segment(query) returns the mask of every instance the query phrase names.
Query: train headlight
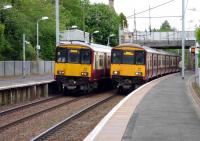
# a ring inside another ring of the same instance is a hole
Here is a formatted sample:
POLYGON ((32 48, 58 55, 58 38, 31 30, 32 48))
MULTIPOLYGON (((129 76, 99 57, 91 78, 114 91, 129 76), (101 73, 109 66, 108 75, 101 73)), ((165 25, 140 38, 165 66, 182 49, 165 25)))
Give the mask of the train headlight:
POLYGON ((121 73, 118 71, 113 71, 113 75, 119 75, 121 73))
POLYGON ((57 74, 62 75, 64 75, 64 71, 60 70, 59 71, 58 69, 57 74))
POLYGON ((88 72, 81 72, 81 76, 83 76, 87 77, 88 76, 88 72))
POLYGON ((136 72, 135 75, 138 76, 142 76, 142 72, 136 72))

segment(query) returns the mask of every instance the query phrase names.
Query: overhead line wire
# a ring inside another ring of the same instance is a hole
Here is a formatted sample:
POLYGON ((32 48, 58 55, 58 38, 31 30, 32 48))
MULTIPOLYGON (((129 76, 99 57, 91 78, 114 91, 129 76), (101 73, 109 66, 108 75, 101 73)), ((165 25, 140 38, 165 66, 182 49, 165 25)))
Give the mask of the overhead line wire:
MULTIPOLYGON (((157 8, 172 2, 176 0, 171 0, 169 1, 164 3, 151 8, 137 13, 135 15, 138 15, 149 11, 150 10, 157 8)), ((134 15, 130 15, 132 16, 127 16, 127 18, 133 17, 134 15)))

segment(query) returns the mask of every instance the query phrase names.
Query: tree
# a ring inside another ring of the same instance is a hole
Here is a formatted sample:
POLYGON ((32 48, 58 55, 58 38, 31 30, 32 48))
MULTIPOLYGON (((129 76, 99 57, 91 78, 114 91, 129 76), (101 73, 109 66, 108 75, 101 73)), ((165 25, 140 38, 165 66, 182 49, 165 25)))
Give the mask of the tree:
POLYGON ((86 31, 90 32, 91 33, 95 31, 96 30, 98 30, 100 33, 96 35, 95 42, 97 43, 106 45, 107 43, 107 39, 110 34, 115 34, 116 36, 111 38, 110 41, 111 41, 111 45, 113 46, 118 44, 118 37, 117 39, 119 25, 120 23, 120 19, 119 17, 114 10, 107 5, 103 4, 93 4, 95 5, 90 5, 86 14, 86 31))
POLYGON ((159 31, 161 32, 165 32, 174 31, 174 29, 172 29, 168 21, 166 20, 165 20, 160 27, 159 31))
MULTIPOLYGON (((195 32, 196 41, 197 41, 200 46, 200 27, 198 27, 195 32)), ((199 52, 198 57, 199 61, 200 59, 200 54, 199 52)), ((199 62, 198 66, 200 67, 200 61, 199 62)))
POLYGON ((120 24, 123 28, 127 28, 128 27, 128 23, 126 17, 123 13, 120 13, 119 18, 120 16, 120 24))
MULTIPOLYGON (((0 60, 6 59, 7 60, 22 60, 22 35, 26 33, 26 37, 30 44, 27 48, 27 59, 34 60, 36 52, 36 24, 37 20, 44 16, 48 16, 50 20, 44 21, 40 21, 39 26, 39 39, 41 48, 40 53, 40 58, 47 60, 53 60, 55 56, 55 49, 56 47, 55 42, 56 38, 55 33, 55 0, 0 0, 0 8, 5 4, 11 3, 13 6, 13 8, 8 10, 1 10, 0 13, 0 60)), ((73 25, 78 25, 79 29, 83 30, 84 20, 85 18, 85 31, 92 33, 94 30, 98 30, 101 32, 95 38, 97 43, 103 44, 107 44, 107 37, 111 34, 118 35, 118 27, 120 23, 120 19, 116 12, 108 6, 104 4, 99 4, 91 5, 88 0, 60 0, 60 31, 64 30, 73 25)), ((111 45, 117 45, 117 37, 111 39, 111 45)))
MULTIPOLYGON (((55 43, 55 1, 51 1, 31 0, 12 0, 11 3, 12 1, 13 8, 9 10, 4 10, 2 15, 1 17, 1 21, 5 26, 4 35, 5 39, 9 42, 11 49, 9 53, 12 59, 19 60, 23 59, 22 58, 22 34, 24 33, 30 42, 31 43, 30 47, 31 47, 29 52, 30 56, 30 59, 34 59, 35 54, 36 40, 36 24, 37 20, 41 18, 43 16, 48 16, 49 20, 45 21, 41 21, 39 24, 40 29, 39 30, 39 34, 41 50, 40 51, 41 56, 39 56, 43 59, 53 59, 54 57, 55 43), (45 52, 46 50, 51 51, 49 52, 45 52), (45 55, 48 53, 52 55, 45 55), (45 53, 43 53, 44 50, 45 53), (51 48, 49 49, 46 48, 51 48)), ((65 9, 61 4, 60 9, 61 9, 60 18, 60 29, 63 30, 65 29, 66 21, 66 16, 65 9)), ((3 0, 5 1, 1 3, 5 3, 6 0, 3 0)), ((1 54, 1 56, 4 55, 5 54, 1 54)))
POLYGON ((200 27, 196 29, 195 33, 196 39, 199 45, 200 43, 200 27))

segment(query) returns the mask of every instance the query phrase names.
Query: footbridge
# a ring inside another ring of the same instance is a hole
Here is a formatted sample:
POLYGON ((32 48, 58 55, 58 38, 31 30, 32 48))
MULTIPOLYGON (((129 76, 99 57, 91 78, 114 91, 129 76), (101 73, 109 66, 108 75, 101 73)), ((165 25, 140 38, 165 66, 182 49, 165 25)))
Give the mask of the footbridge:
MULTIPOLYGON (((163 49, 161 48, 170 49, 181 49, 182 45, 182 31, 164 32, 132 32, 122 31, 121 34, 121 42, 124 43, 136 43, 142 45, 148 46, 154 48, 163 49)), ((186 31, 185 34, 185 48, 187 49, 191 47, 191 46, 195 46, 195 32, 193 31, 186 31)))

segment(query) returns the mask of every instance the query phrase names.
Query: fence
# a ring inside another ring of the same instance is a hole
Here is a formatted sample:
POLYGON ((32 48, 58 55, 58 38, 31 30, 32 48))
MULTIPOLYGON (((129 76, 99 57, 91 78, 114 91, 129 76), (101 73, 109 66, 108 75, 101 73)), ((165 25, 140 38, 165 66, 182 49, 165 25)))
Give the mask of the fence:
MULTIPOLYGON (((26 75, 37 74, 52 74, 54 70, 54 61, 25 61, 25 73, 26 75)), ((18 76, 23 75, 23 61, 0 61, 0 77, 5 76, 18 76)))

